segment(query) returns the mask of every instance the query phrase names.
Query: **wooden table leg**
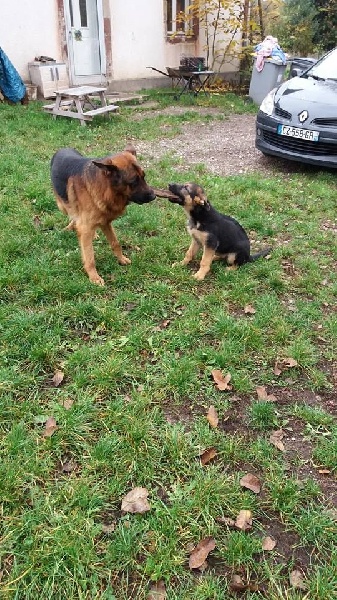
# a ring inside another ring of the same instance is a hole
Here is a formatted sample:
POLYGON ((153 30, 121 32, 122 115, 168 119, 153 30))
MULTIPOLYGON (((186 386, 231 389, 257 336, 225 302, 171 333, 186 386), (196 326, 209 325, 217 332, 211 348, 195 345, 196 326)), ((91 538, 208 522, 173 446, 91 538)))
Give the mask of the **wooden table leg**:
MULTIPOLYGON (((56 98, 55 103, 53 110, 53 113, 55 110, 55 113, 59 110, 61 104, 62 96, 61 94, 56 94, 56 98)), ((53 114, 53 119, 56 119, 56 114, 53 114)))
MULTIPOLYGON (((84 102, 79 98, 76 98, 75 101, 76 108, 79 115, 83 115, 83 106, 84 102)), ((86 124, 85 119, 81 119, 80 117, 80 120, 81 126, 85 126, 86 124)))
POLYGON ((102 108, 104 106, 107 106, 107 101, 106 96, 104 91, 103 91, 99 92, 99 94, 102 108))

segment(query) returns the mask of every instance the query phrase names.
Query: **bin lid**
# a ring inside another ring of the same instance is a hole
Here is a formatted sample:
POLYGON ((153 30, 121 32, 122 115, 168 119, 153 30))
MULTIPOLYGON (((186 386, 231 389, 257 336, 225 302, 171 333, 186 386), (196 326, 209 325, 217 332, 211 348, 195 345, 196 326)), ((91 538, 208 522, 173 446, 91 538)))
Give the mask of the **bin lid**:
MULTIPOLYGON (((275 64, 276 65, 281 66, 285 64, 281 59, 273 57, 264 57, 264 62, 267 63, 275 64)), ((254 64, 256 61, 256 54, 254 58, 254 64)))

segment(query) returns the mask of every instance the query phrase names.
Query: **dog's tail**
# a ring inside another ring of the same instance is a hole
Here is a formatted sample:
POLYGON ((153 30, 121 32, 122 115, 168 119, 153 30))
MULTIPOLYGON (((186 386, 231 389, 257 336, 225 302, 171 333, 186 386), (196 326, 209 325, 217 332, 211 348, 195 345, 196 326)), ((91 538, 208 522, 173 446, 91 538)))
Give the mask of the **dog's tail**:
POLYGON ((272 250, 272 248, 270 247, 268 248, 250 256, 249 258, 249 262, 252 262, 256 260, 261 257, 267 256, 272 250))

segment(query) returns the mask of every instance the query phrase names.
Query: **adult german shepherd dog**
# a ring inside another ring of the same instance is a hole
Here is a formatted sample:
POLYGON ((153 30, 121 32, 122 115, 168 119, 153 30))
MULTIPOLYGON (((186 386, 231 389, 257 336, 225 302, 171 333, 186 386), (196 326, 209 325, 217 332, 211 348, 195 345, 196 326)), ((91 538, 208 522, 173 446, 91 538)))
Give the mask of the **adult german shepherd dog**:
POLYGON ((188 183, 181 185, 173 183, 168 186, 174 196, 169 197, 169 201, 183 206, 188 218, 187 229, 192 238, 191 244, 181 264, 186 265, 195 257, 199 249, 203 247, 203 253, 199 269, 193 276, 198 280, 203 280, 210 269, 213 260, 225 260, 232 269, 267 255, 271 249, 266 249, 256 254, 250 255, 250 241, 243 227, 233 218, 220 213, 210 204, 202 187, 194 183, 188 183))
POLYGON ((93 245, 96 229, 100 228, 105 235, 118 262, 122 265, 126 265, 131 262, 123 253, 113 228, 111 222, 124 213, 127 205, 131 202, 143 204, 154 200, 156 196, 152 188, 147 185, 144 172, 136 158, 136 150, 129 144, 123 152, 100 159, 86 158, 73 148, 62 148, 55 153, 51 161, 51 179, 58 208, 70 218, 70 222, 66 229, 73 229, 77 232, 84 268, 92 282, 104 286, 104 281, 96 269, 93 245))

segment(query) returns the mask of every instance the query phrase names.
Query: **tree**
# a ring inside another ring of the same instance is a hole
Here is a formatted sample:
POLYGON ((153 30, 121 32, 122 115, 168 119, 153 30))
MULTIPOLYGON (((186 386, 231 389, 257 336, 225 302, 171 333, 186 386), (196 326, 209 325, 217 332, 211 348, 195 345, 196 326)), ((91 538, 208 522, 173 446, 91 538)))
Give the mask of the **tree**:
POLYGON ((337 0, 312 0, 316 9, 314 41, 322 50, 327 51, 333 49, 337 44, 337 0))
POLYGON ((188 11, 187 20, 191 16, 196 17, 203 28, 205 36, 205 40, 206 62, 211 69, 220 72, 224 63, 237 58, 241 48, 241 33, 243 18, 244 3, 249 0, 192 0, 188 11))
POLYGON ((317 27, 316 22, 317 10, 314 4, 314 0, 285 0, 282 7, 279 20, 275 21, 272 26, 272 34, 278 38, 280 44, 287 52, 304 56, 315 52, 316 50, 314 39, 317 27))

